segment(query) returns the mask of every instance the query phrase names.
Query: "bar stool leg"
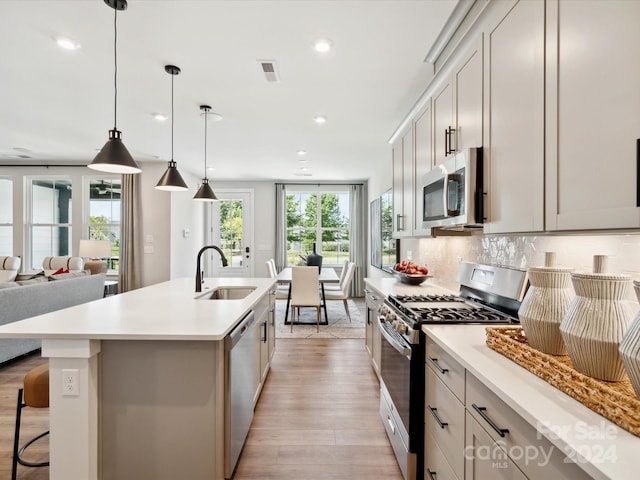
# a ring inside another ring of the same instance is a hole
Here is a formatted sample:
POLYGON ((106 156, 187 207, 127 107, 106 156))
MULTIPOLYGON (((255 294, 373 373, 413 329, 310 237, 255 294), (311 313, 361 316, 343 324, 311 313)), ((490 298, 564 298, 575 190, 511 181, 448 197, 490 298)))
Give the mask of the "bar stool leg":
POLYGON ((14 439, 13 453, 12 460, 12 474, 11 479, 16 480, 17 476, 18 453, 19 447, 19 439, 21 419, 21 412, 24 405, 22 401, 23 395, 23 390, 21 387, 18 392, 18 398, 16 412, 16 419, 14 439))

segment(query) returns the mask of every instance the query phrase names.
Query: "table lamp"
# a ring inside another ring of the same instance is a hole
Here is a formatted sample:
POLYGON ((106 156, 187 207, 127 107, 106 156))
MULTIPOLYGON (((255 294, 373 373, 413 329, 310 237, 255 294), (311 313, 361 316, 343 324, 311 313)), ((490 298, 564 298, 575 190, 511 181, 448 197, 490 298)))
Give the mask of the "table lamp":
POLYGON ((79 256, 86 258, 91 258, 84 265, 85 270, 90 270, 91 274, 106 273, 107 271, 107 263, 99 259, 111 256, 111 244, 109 240, 80 240, 79 252, 79 256))

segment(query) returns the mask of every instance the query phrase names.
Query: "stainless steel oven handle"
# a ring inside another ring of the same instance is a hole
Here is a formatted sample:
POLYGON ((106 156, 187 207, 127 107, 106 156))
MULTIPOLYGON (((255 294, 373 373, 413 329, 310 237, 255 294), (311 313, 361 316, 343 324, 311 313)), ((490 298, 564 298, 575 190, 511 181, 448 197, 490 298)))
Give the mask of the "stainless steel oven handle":
POLYGON ((411 357, 411 348, 405 345, 399 344, 396 339, 393 338, 386 330, 382 324, 382 317, 378 317, 377 320, 379 329, 382 335, 392 347, 404 356, 410 359, 411 357))

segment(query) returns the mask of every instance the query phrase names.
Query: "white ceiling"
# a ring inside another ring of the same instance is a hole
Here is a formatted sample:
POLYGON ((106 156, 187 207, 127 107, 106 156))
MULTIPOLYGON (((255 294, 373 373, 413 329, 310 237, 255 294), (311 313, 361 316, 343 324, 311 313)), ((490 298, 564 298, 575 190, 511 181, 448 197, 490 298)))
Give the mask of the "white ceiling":
MULTIPOLYGON (((117 128, 123 132, 123 141, 136 160, 166 161, 171 158, 171 119, 160 123, 151 116, 153 112, 171 113, 171 76, 163 71, 166 64, 178 65, 183 72, 174 78, 174 157, 180 169, 202 176, 204 169, 204 122, 198 106, 206 102, 224 118, 221 122, 208 122, 207 163, 216 169, 207 173, 211 180, 256 179, 328 181, 365 180, 374 166, 390 161, 390 147, 386 142, 432 78, 433 66, 422 61, 456 4, 456 0, 328 0, 320 1, 306 0, 129 0, 128 10, 118 13, 118 77, 117 128), (281 83, 267 83, 258 60, 276 60, 281 83), (311 47, 317 37, 329 37, 335 45, 331 52, 319 55, 311 47), (313 176, 301 176, 298 149, 307 150, 305 165, 313 176), (329 121, 321 127, 313 122, 314 115, 325 114, 329 121)), ((0 0, 0 164, 89 162, 106 141, 114 120, 114 11, 100 0, 0 0), (60 49, 52 38, 63 34, 80 42, 81 49, 71 52, 60 49)))

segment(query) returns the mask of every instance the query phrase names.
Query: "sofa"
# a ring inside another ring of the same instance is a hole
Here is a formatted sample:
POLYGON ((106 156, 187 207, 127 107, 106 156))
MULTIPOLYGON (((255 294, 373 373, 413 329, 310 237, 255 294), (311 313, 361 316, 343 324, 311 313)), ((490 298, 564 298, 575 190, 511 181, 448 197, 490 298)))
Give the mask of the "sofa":
MULTIPOLYGON (((46 276, 41 274, 31 279, 17 282, 6 282, 0 283, 0 326, 5 324, 103 298, 104 294, 105 274, 89 275, 82 272, 46 276)), ((40 348, 40 340, 32 339, 0 339, 0 364, 40 348)))

